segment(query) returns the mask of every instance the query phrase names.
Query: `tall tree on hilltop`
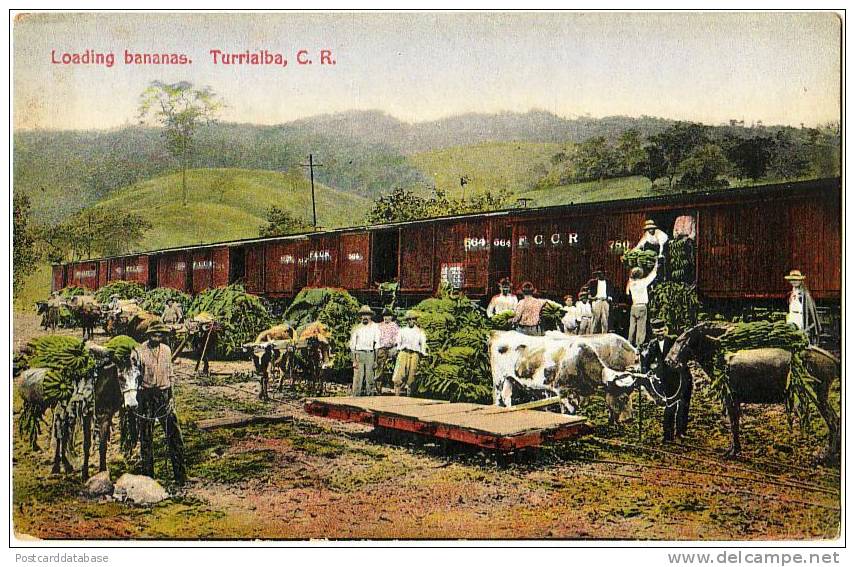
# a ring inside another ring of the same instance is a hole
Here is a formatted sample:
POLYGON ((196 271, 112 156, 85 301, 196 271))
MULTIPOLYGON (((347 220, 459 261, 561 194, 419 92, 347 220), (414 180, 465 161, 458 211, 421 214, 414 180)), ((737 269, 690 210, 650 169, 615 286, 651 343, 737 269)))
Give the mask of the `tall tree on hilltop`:
POLYGON ((185 81, 170 84, 159 81, 153 81, 140 97, 139 110, 140 123, 153 122, 162 127, 168 150, 179 161, 182 175, 182 205, 187 206, 186 172, 192 150, 193 138, 198 128, 203 124, 209 124, 215 121, 217 113, 224 105, 209 87, 195 88, 192 83, 185 81))
POLYGON ((739 179, 749 178, 755 181, 766 176, 771 160, 774 143, 771 138, 762 136, 736 141, 726 150, 727 157, 735 166, 735 171, 739 179))
POLYGON ((636 163, 631 171, 632 173, 646 178, 651 181, 651 190, 655 185, 656 180, 666 175, 668 170, 668 163, 661 148, 653 143, 643 148, 645 157, 640 161, 636 163))
POLYGON ((639 131, 635 129, 630 129, 623 132, 617 140, 616 149, 620 158, 624 172, 628 175, 632 173, 637 164, 641 162, 646 158, 646 154, 639 131))
POLYGON ((707 143, 703 145, 695 147, 691 152, 679 165, 677 171, 682 174, 679 185, 694 189, 727 186, 729 182, 719 178, 730 172, 732 168, 732 164, 727 158, 723 150, 716 144, 707 143))
POLYGON ((680 165, 695 149, 704 145, 709 141, 707 132, 708 127, 699 123, 677 122, 664 132, 651 137, 649 141, 659 147, 665 159, 667 166, 665 177, 669 180, 669 188, 673 187, 674 178, 680 173, 680 165))

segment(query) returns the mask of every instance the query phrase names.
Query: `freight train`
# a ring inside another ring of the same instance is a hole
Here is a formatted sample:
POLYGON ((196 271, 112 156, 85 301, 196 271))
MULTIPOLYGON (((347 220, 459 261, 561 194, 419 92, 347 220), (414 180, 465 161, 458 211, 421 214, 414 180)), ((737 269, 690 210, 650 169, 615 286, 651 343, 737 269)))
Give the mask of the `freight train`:
POLYGON ((250 292, 271 298, 290 298, 305 287, 340 287, 369 302, 379 282, 398 281, 400 298, 406 303, 431 295, 443 281, 477 299, 494 295, 499 280, 508 276, 515 285, 531 280, 543 296, 555 298, 580 290, 595 268, 602 268, 619 290, 629 275, 620 257, 639 240, 645 220, 652 220, 670 236, 694 239, 695 262, 694 279, 702 302, 723 305, 756 305, 783 300, 789 288, 783 276, 794 268, 804 273, 813 296, 826 312, 839 313, 841 296, 842 190, 840 177, 808 181, 683 193, 591 203, 514 209, 314 232, 273 238, 259 238, 165 249, 143 253, 53 265, 53 290, 74 284, 93 290, 115 280, 137 281, 148 287, 171 287, 188 293, 239 282, 250 292))

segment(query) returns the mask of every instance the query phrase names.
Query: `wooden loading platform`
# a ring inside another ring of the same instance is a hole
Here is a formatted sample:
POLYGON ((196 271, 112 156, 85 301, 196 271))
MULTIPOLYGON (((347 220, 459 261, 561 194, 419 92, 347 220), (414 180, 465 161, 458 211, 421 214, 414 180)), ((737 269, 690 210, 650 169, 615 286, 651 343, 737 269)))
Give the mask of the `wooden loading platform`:
POLYGON ((305 406, 307 413, 332 419, 370 424, 376 427, 409 432, 445 440, 449 440, 499 451, 511 451, 522 448, 539 446, 546 442, 577 437, 590 431, 587 420, 583 417, 527 409, 505 408, 469 403, 458 403, 409 397, 385 396, 363 397, 328 397, 307 399, 305 406))

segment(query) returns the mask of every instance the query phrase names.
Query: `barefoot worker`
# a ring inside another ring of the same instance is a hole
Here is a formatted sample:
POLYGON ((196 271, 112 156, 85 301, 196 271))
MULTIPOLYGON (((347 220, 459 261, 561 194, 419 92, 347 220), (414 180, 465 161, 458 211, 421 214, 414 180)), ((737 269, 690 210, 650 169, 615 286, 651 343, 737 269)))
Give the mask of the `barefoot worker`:
POLYGON ((140 388, 138 392, 139 405, 137 410, 142 466, 142 473, 150 477, 154 477, 153 438, 154 422, 158 421, 163 429, 176 484, 183 485, 186 479, 184 459, 184 445, 175 410, 173 393, 174 375, 171 357, 171 349, 163 342, 169 329, 158 321, 150 326, 147 331, 147 340, 135 348, 132 354, 132 362, 140 371, 140 388))

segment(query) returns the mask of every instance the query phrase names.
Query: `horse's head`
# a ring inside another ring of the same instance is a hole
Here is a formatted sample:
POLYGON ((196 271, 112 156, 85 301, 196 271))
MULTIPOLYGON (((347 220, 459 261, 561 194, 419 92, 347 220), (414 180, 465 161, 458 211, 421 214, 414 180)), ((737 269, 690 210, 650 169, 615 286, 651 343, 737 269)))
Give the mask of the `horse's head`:
POLYGON ((129 362, 129 363, 116 365, 116 372, 118 384, 122 394, 122 402, 124 407, 131 408, 135 408, 138 404, 137 396, 140 384, 141 376, 141 371, 137 363, 129 362))
POLYGON ((676 339, 666 357, 665 364, 675 370, 685 366, 691 360, 695 360, 704 367, 709 366, 718 347, 718 338, 728 330, 729 324, 722 322, 706 321, 687 330, 676 339))

